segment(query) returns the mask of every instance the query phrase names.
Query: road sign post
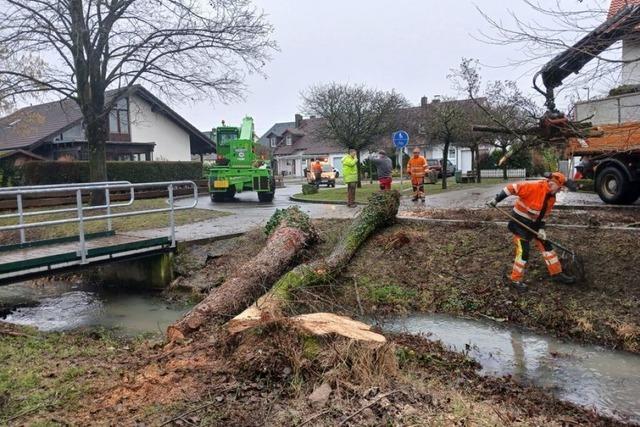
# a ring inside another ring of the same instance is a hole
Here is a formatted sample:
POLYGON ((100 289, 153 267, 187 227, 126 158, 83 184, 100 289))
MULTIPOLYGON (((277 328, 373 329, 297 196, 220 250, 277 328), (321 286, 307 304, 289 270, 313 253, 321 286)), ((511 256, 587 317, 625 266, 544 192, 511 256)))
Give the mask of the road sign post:
POLYGON ((400 190, 402 193, 403 187, 403 158, 404 148, 408 145, 409 141, 409 134, 405 131, 399 130, 394 132, 392 136, 392 140, 394 145, 398 151, 397 154, 398 161, 400 165, 400 190))

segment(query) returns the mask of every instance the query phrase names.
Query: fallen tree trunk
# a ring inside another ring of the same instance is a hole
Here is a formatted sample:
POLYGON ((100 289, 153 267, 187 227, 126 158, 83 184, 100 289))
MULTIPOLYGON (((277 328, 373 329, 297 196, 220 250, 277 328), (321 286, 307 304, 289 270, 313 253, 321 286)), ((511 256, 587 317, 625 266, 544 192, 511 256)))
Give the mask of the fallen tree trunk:
POLYGON ((168 341, 175 341, 196 330, 206 323, 215 320, 225 320, 235 315, 255 301, 258 296, 264 293, 273 282, 282 274, 299 252, 303 248, 313 242, 317 237, 316 232, 308 216, 296 207, 292 207, 284 210, 277 210, 266 226, 266 231, 269 237, 265 246, 253 259, 239 267, 235 275, 229 278, 220 286, 211 291, 209 295, 191 310, 181 319, 168 327, 167 334, 168 341))
POLYGON ((298 266, 280 278, 269 292, 264 295, 248 308, 229 322, 229 330, 234 333, 253 327, 262 322, 283 317, 282 310, 290 300, 294 291, 309 286, 325 282, 338 274, 344 268, 360 246, 376 229, 394 222, 398 210, 400 194, 395 191, 377 192, 370 198, 369 203, 352 222, 345 234, 328 257, 298 266))

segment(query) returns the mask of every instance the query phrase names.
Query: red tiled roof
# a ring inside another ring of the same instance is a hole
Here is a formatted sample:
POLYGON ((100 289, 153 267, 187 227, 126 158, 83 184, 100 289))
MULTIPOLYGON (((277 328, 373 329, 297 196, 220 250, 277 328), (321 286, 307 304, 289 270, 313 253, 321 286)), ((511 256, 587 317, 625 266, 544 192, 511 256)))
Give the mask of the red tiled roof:
POLYGON ((608 18, 610 18, 616 14, 623 8, 628 5, 636 5, 640 4, 640 0, 611 0, 611 4, 609 9, 608 18))

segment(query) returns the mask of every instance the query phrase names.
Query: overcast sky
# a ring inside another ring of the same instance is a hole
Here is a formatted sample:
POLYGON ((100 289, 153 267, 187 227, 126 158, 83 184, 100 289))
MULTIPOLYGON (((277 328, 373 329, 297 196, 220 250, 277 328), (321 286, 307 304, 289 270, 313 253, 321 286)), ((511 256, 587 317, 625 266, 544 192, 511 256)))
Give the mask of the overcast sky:
MULTIPOLYGON (((227 104, 202 102, 192 105, 172 105, 186 118, 202 130, 212 129, 223 119, 229 124, 239 124, 243 116, 250 115, 254 118, 257 132, 261 135, 275 122, 292 121, 295 113, 301 110, 300 92, 313 84, 333 81, 365 84, 374 88, 399 91, 413 104, 419 104, 421 96, 458 95, 447 78, 450 69, 458 66, 462 57, 476 58, 486 65, 483 69, 483 80, 504 79, 518 80, 523 88, 531 87, 532 69, 537 69, 537 63, 523 68, 490 68, 508 63, 508 59, 521 57, 515 47, 488 45, 475 39, 480 31, 491 29, 476 9, 476 4, 485 12, 498 19, 509 20, 508 9, 520 15, 531 15, 531 9, 518 0, 457 0, 448 2, 436 0, 254 0, 254 4, 265 12, 275 29, 275 37, 280 47, 264 70, 268 77, 250 76, 247 81, 248 89, 244 100, 227 104)), ((543 1, 552 5, 556 0, 543 1)))

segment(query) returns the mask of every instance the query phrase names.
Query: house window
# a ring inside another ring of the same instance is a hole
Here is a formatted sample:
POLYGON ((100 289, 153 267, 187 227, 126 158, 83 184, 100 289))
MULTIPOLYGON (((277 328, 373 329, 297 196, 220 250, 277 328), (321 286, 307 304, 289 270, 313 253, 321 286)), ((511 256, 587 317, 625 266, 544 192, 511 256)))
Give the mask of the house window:
POLYGON ((453 148, 449 150, 449 155, 450 159, 451 157, 455 157, 456 153, 455 149, 453 148))
POLYGON ((292 144, 292 138, 290 135, 286 137, 286 144, 287 146, 291 146, 292 144))
POLYGON ((271 137, 269 138, 270 144, 271 147, 276 147, 276 139, 275 137, 271 137))
POLYGON ((121 141, 126 141, 130 140, 129 134, 130 134, 129 108, 128 104, 128 98, 123 98, 119 100, 109 113, 109 127, 112 140, 121 141))

